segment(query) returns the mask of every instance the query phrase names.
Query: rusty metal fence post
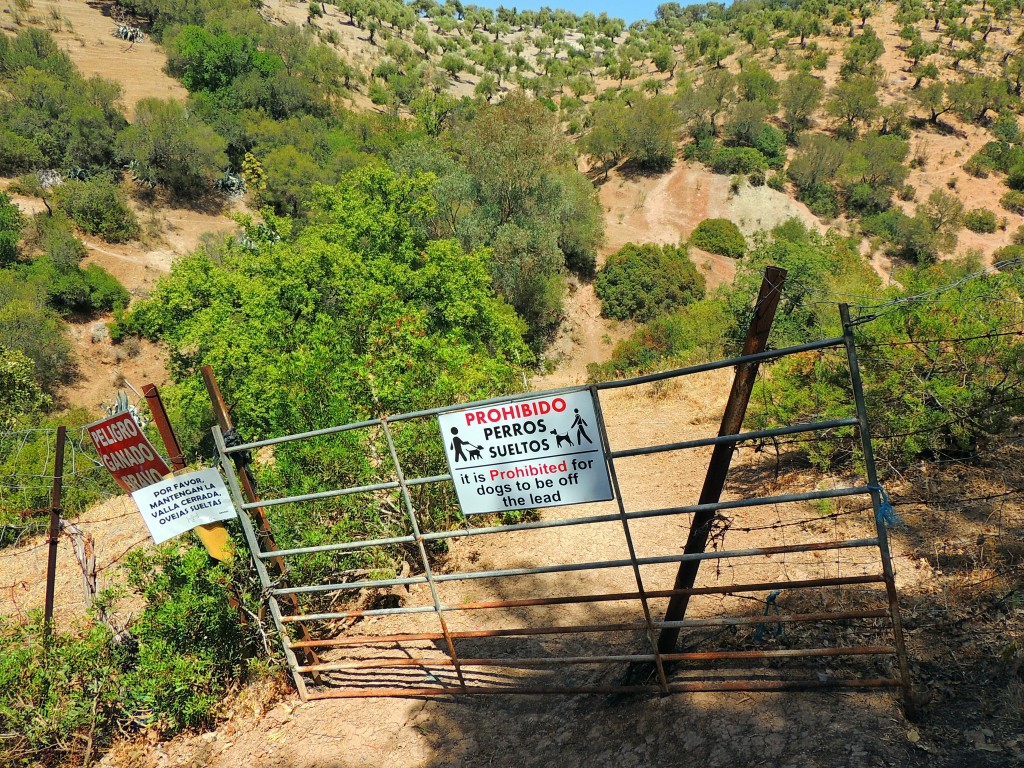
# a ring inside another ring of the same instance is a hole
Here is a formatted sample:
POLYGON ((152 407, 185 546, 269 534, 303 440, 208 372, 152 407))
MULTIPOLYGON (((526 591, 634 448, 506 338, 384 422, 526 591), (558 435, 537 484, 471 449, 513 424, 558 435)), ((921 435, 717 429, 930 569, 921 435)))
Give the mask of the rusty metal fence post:
POLYGON ((44 610, 44 631, 48 636, 52 631, 52 619, 54 607, 55 584, 62 500, 62 484, 66 427, 62 425, 57 429, 53 478, 50 497, 50 516, 48 534, 48 554, 44 610))
MULTIPOLYGON (((258 525, 258 532, 254 530, 252 540, 248 536, 251 525, 243 505, 246 497, 252 503, 260 502, 254 480, 243 456, 237 453, 233 458, 238 476, 230 475, 240 487, 236 500, 238 509, 257 570, 264 581, 264 589, 269 588, 269 575, 257 553, 268 550, 273 551, 278 549, 264 509, 258 505, 252 509, 258 525)), ((225 453, 224 433, 234 430, 233 423, 211 366, 206 365, 200 370, 210 398, 218 428, 215 434, 219 453, 224 462, 225 470, 230 472, 228 459, 225 453)), ((281 580, 287 577, 287 567, 283 557, 270 558, 281 580)), ((280 619, 280 611, 276 609, 272 612, 286 646, 289 641, 280 619)), ((286 599, 295 614, 301 614, 301 609, 295 595, 287 595, 286 599)), ((308 648, 299 652, 313 663, 320 663, 315 650, 308 648)), ((307 627, 301 623, 299 630, 303 641, 311 641, 307 627)), ((298 688, 302 699, 306 698, 305 688, 299 680, 298 688)), ((319 673, 313 676, 319 682, 319 673)), ((288 656, 293 654, 288 650, 288 656)))
MULTIPOLYGON (((787 273, 785 269, 772 266, 766 268, 744 344, 742 356, 764 352, 787 273)), ((757 362, 749 362, 737 366, 733 384, 720 427, 719 436, 735 435, 740 432, 759 366, 757 362)), ((724 442, 715 444, 698 504, 715 504, 720 500, 730 467, 735 444, 724 442)), ((705 552, 716 511, 708 510, 694 514, 684 551, 687 555, 705 552)), ((681 561, 675 581, 674 590, 689 590, 694 586, 700 565, 699 559, 681 561)), ((682 620, 687 610, 690 594, 684 592, 673 595, 666 610, 665 621, 673 622, 682 620)), ((663 629, 658 640, 659 653, 669 653, 674 650, 680 631, 679 627, 671 626, 663 629)))
POLYGON ((156 386, 152 384, 147 384, 142 389, 157 428, 168 454, 172 469, 176 472, 186 469, 186 461, 170 422, 156 386))

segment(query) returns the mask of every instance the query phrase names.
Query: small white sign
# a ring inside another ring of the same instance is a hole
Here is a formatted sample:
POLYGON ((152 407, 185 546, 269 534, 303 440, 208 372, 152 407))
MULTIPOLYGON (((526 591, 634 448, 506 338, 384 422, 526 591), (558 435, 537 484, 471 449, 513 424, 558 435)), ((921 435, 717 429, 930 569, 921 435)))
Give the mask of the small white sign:
POLYGON ((159 544, 198 526, 233 518, 238 515, 217 469, 210 468, 177 476, 145 487, 130 494, 138 506, 155 543, 159 544))
POLYGON ((556 396, 526 397, 493 405, 439 414, 438 420, 450 469, 463 514, 477 514, 603 501, 613 498, 592 395, 588 389, 556 396))

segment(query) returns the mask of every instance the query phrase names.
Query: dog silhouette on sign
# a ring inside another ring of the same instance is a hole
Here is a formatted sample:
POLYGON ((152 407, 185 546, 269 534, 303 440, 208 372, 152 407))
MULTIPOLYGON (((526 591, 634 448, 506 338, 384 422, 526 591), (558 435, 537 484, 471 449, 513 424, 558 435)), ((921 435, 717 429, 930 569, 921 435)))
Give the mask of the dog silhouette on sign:
POLYGON ((557 430, 551 430, 550 433, 556 436, 556 447, 561 447, 563 443, 567 443, 570 447, 574 445, 569 435, 568 431, 563 435, 559 434, 557 430))
POLYGON ((482 447, 476 446, 468 451, 468 460, 478 460, 482 458, 482 447))

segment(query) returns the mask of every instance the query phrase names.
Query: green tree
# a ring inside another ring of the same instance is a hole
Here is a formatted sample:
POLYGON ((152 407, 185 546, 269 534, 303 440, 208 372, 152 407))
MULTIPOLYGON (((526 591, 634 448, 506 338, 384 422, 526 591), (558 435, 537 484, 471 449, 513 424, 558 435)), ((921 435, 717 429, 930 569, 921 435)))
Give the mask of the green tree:
POLYGON ((175 194, 184 197, 193 197, 210 191, 214 181, 227 165, 226 142, 182 104, 173 100, 146 98, 137 103, 134 122, 118 137, 118 155, 127 163, 138 178, 164 185, 175 194))
POLYGON ((981 122, 989 111, 999 112, 1012 102, 1004 82, 994 77, 979 75, 948 84, 947 93, 952 109, 966 121, 981 122))
POLYGON ((0 429, 12 430, 31 422, 34 416, 48 407, 51 401, 35 380, 32 361, 22 352, 0 345, 0 429))
POLYGON ((19 207, 13 203, 7 193, 0 191, 0 268, 9 266, 18 259, 18 249, 23 223, 23 218, 19 207))
POLYGON ((582 151, 601 164, 606 180, 610 169, 622 161, 626 154, 629 128, 630 109, 620 101, 599 101, 592 107, 591 128, 582 138, 579 145, 582 151))
POLYGON ((826 104, 826 111, 831 115, 845 121, 847 130, 852 134, 856 131, 857 122, 868 123, 877 115, 880 103, 877 93, 877 83, 874 79, 863 76, 854 76, 835 85, 826 104))
POLYGON ((641 168, 653 170, 665 170, 674 163, 680 122, 679 114, 674 109, 672 99, 668 96, 654 96, 649 98, 639 98, 632 103, 625 125, 625 151, 634 162, 641 168))
POLYGON ((799 190, 811 190, 823 185, 830 184, 834 179, 846 156, 848 145, 829 136, 818 134, 804 134, 801 138, 796 152, 788 169, 788 174, 799 190))
POLYGON ((795 140, 797 133, 806 126, 807 121, 820 104, 824 93, 824 85, 822 80, 805 72, 797 72, 782 83, 780 97, 780 101, 790 140, 795 140))
POLYGON ((947 98, 946 87, 944 83, 937 81, 911 91, 911 98, 929 112, 929 121, 934 124, 938 123, 939 117, 952 109, 953 105, 947 98))
POLYGON ((686 248, 667 245, 629 243, 610 256, 598 274, 595 283, 595 290, 602 303, 602 315, 622 320, 630 319, 645 322, 674 309, 690 304, 703 298, 705 290, 704 278, 688 258, 686 248))
POLYGON ((737 76, 737 82, 740 98, 745 101, 760 102, 769 114, 774 113, 779 105, 778 97, 780 89, 779 84, 770 73, 756 61, 744 62, 741 72, 737 76))

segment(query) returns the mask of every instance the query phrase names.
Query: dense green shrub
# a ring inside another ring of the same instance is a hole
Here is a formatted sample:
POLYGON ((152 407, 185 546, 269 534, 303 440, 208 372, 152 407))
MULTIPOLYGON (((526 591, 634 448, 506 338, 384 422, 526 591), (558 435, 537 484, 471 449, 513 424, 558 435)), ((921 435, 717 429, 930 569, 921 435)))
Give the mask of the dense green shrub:
POLYGON ((876 214, 888 209, 891 204, 891 193, 888 188, 865 182, 861 182, 853 185, 846 189, 846 204, 852 214, 859 216, 876 214))
POLYGON ((1013 261, 1020 260, 1024 263, 1024 245, 1018 244, 1013 244, 997 249, 993 254, 993 261, 996 263, 1007 261, 1013 261))
POLYGON ((736 224, 727 219, 705 219, 699 223, 690 236, 690 244, 708 252, 733 258, 738 258, 743 255, 747 247, 746 241, 736 224))
POLYGON ((992 233, 996 231, 998 224, 997 218, 995 213, 985 208, 977 208, 966 212, 964 215, 963 223, 966 228, 974 232, 981 233, 992 233))
POLYGON ((602 315, 619 319, 629 319, 645 322, 659 315, 703 298, 706 282, 688 257, 685 248, 668 245, 643 244, 639 245, 629 243, 608 258, 596 277, 595 290, 602 303, 602 315))
POLYGON ((125 308, 130 300, 130 295, 127 289, 112 275, 102 267, 96 264, 90 264, 82 270, 89 294, 89 308, 93 311, 100 311, 107 312, 125 308))
POLYGON ((114 146, 117 135, 126 124, 119 105, 120 85, 99 77, 83 78, 67 55, 48 32, 37 29, 28 29, 19 33, 10 44, 0 64, 0 172, 9 176, 44 168, 100 170, 114 165, 114 146))
POLYGON ((33 217, 27 231, 26 241, 39 255, 23 268, 23 274, 46 292, 48 304, 62 314, 83 313, 87 314, 127 306, 129 293, 113 276, 97 265, 81 269, 80 264, 87 254, 85 246, 75 233, 71 220, 61 209, 50 215, 40 214, 33 217))
POLYGON ((76 370, 74 351, 64 333, 59 317, 47 304, 47 287, 38 280, 30 279, 20 270, 0 269, 0 345, 23 352, 32 360, 35 379, 46 392, 53 394, 58 386, 71 380, 76 370))
POLYGON ((1024 214, 1024 191, 1009 190, 1000 199, 1000 205, 1007 210, 1013 213, 1020 214, 1024 214))
POLYGON ((748 147, 722 147, 714 151, 710 164, 713 171, 720 174, 744 174, 756 171, 765 171, 768 167, 768 163, 764 155, 756 149, 748 147))
POLYGON ((226 141, 184 105, 176 101, 147 98, 137 103, 135 117, 131 125, 119 135, 117 145, 118 158, 130 167, 135 178, 144 183, 165 185, 173 194, 187 198, 200 197, 212 190, 215 181, 227 166, 226 141))
POLYGON ((588 375, 593 382, 628 375, 653 371, 671 365, 684 365, 715 359, 721 356, 725 340, 730 334, 733 318, 726 312, 723 301, 709 298, 653 319, 636 331, 633 335, 617 344, 608 362, 588 365, 588 375))
POLYGON ((10 197, 4 192, 0 191, 0 267, 8 266, 18 258, 18 246, 21 236, 23 220, 19 207, 10 201, 10 197))
POLYGON ((976 156, 972 156, 963 166, 965 172, 974 177, 983 179, 988 177, 992 168, 990 164, 976 156))
POLYGON ((1024 162, 1020 162, 1011 167, 1007 173, 1006 184, 1013 190, 1019 191, 1024 190, 1024 162))
POLYGON ((61 210, 65 211, 80 229, 87 234, 98 236, 108 242, 119 243, 138 238, 140 228, 136 215, 128 205, 127 197, 122 188, 108 176, 100 175, 86 181, 68 180, 54 190, 54 199, 61 210))
POLYGON ((714 156, 721 146, 712 137, 706 136, 685 145, 683 149, 683 155, 686 160, 695 160, 702 163, 710 165, 714 156))
POLYGON ((833 186, 827 183, 820 183, 798 190, 797 199, 806 204, 812 213, 820 217, 831 218, 838 215, 840 208, 840 202, 837 194, 833 186))
POLYGON ((202 548, 171 544, 154 552, 132 551, 124 561, 129 583, 145 606, 128 631, 116 636, 104 622, 88 621, 68 632, 57 631, 47 640, 37 613, 27 624, 0 623, 0 724, 7 735, 0 743, 0 762, 10 767, 88 765, 118 736, 147 729, 168 736, 185 729, 212 725, 218 705, 231 686, 251 674, 260 624, 254 612, 246 625, 240 624, 238 611, 229 600, 240 597, 253 609, 255 596, 247 587, 244 560, 231 565, 215 564, 202 548))
POLYGON ((993 141, 987 143, 967 161, 977 170, 981 169, 1007 173, 1014 167, 1024 163, 1024 147, 999 141, 993 141))
MULTIPOLYGON (((950 452, 970 454, 984 435, 1003 430, 1021 411, 1021 392, 1024 388, 1023 345, 1017 337, 988 334, 1011 323, 1024 289, 1024 270, 1010 270, 964 280, 979 269, 979 263, 965 260, 900 271, 897 276, 901 289, 890 289, 879 299, 890 300, 932 292, 941 286, 957 286, 943 292, 941 301, 895 303, 890 311, 858 328, 858 343, 871 346, 871 354, 860 358, 868 410, 877 415, 873 430, 876 454, 883 456, 883 464, 896 466, 950 452)), ((845 365, 839 357, 794 357, 779 362, 769 379, 758 383, 752 402, 752 427, 793 423, 809 418, 840 418, 851 414, 845 365), (816 382, 809 390, 807 380, 816 382)), ((851 431, 833 444, 808 442, 797 448, 822 467, 845 463, 859 454, 851 431)), ((803 341, 838 331, 835 316, 822 316, 828 327, 806 333, 803 341)), ((858 296, 878 291, 877 286, 857 289, 858 296)))

